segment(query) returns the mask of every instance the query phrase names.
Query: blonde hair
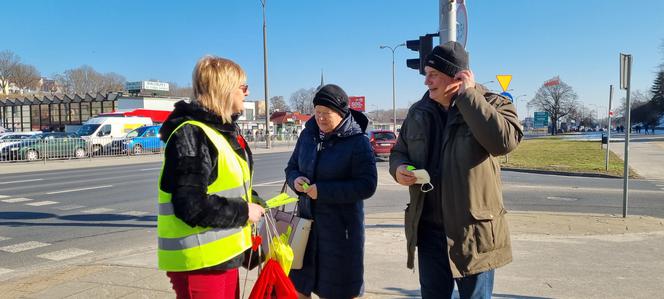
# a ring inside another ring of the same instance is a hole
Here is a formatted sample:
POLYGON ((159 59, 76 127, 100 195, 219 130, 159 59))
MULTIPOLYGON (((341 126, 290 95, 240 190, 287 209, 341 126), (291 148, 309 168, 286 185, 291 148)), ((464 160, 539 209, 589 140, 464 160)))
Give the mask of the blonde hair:
POLYGON ((206 55, 197 62, 192 75, 193 95, 194 100, 199 102, 202 106, 221 117, 223 123, 231 123, 232 107, 232 102, 231 95, 233 91, 246 81, 246 74, 239 65, 229 59, 208 55, 206 55))

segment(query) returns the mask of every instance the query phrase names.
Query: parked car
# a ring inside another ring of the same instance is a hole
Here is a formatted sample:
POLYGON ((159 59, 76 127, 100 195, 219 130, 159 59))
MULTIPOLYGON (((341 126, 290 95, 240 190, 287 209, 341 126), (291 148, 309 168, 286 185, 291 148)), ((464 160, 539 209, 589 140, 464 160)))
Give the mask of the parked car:
POLYGON ((87 143, 74 133, 55 132, 37 134, 29 138, 7 147, 3 148, 0 154, 0 159, 5 160, 33 160, 53 158, 66 158, 70 157, 81 158, 86 157, 87 153, 87 143))
POLYGON ((389 157, 391 150, 396 143, 396 135, 393 131, 389 130, 372 130, 367 133, 367 137, 368 137, 374 153, 376 157, 389 157))
POLYGON ((0 133, 0 151, 4 148, 16 144, 20 143, 23 139, 27 139, 32 137, 37 134, 41 133, 41 131, 34 131, 32 132, 12 132, 0 133))
POLYGON ((124 153, 137 154, 141 154, 147 151, 152 152, 160 152, 164 145, 164 144, 160 139, 159 131, 162 125, 157 125, 153 126, 144 126, 131 131, 121 140, 114 140, 111 146, 112 153, 120 151, 124 153))

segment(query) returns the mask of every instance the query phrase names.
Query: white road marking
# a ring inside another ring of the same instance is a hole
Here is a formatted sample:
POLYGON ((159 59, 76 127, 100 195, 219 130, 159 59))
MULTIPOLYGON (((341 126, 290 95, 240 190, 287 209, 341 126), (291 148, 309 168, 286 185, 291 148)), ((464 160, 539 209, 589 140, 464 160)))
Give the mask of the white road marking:
POLYGON ((130 211, 126 212, 120 213, 120 215, 137 216, 142 216, 148 214, 149 214, 149 212, 139 211, 130 211))
POLYGON ((276 181, 268 182, 256 184, 252 185, 256 187, 263 186, 270 186, 279 185, 283 185, 284 181, 285 180, 280 180, 276 181))
POLYGON ((0 236, 0 241, 8 240, 12 238, 6 237, 4 237, 0 236))
POLYGON ((39 202, 28 203, 25 205, 36 206, 42 206, 56 204, 60 202, 52 201, 41 201, 39 202))
POLYGON ((21 202, 32 201, 32 199, 26 198, 11 198, 9 199, 0 200, 3 202, 10 203, 16 203, 21 202))
POLYGON ((138 171, 150 171, 157 170, 161 170, 161 167, 157 167, 159 168, 151 168, 141 169, 138 171))
POLYGON ((33 241, 28 241, 30 242, 26 242, 12 245, 8 246, 0 247, 0 250, 3 251, 7 252, 14 253, 25 251, 33 249, 48 246, 52 244, 33 241))
POLYGON ((116 209, 106 208, 94 208, 96 209, 92 209, 81 211, 82 213, 93 214, 100 214, 110 212, 110 211, 114 211, 116 209))
POLYGON ((83 205, 65 205, 63 206, 54 207, 52 208, 60 210, 65 211, 82 208, 87 207, 83 205))
POLYGON ((64 193, 81 191, 97 189, 113 187, 113 185, 106 185, 102 186, 98 186, 85 188, 73 189, 49 192, 45 194, 57 194, 64 193))
POLYGON ((55 261, 59 261, 72 258, 83 255, 88 254, 93 252, 93 251, 81 249, 73 248, 68 248, 70 249, 66 249, 58 251, 43 254, 36 256, 38 257, 55 261))
POLYGON ((0 275, 12 272, 14 270, 4 268, 0 268, 0 275))
POLYGON ((0 195, 0 199, 5 198, 7 198, 11 196, 4 195, 0 195))
POLYGON ((37 181, 41 181, 44 179, 31 179, 27 180, 22 180, 14 181, 4 182, 0 182, 0 185, 9 184, 17 183, 32 182, 37 181))

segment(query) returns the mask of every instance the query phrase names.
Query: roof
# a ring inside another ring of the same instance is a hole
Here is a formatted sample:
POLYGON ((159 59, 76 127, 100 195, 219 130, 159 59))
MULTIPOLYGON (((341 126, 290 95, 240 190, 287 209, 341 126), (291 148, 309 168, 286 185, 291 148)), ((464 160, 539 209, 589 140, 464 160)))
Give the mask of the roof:
POLYGON ((304 123, 309 120, 312 116, 307 114, 303 114, 298 112, 274 112, 270 117, 270 121, 276 124, 292 123, 299 124, 304 123))

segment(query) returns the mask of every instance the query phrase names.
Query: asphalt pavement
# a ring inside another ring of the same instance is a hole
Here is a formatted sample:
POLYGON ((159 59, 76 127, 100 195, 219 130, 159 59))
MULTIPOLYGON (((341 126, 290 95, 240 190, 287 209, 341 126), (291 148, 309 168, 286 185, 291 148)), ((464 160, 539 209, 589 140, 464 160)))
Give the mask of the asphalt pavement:
MULTIPOLYGON (((660 298, 664 278, 664 219, 642 216, 621 217, 601 214, 521 211, 508 213, 513 246, 514 262, 496 271, 494 298, 660 298)), ((0 282, 0 292, 3 298, 174 298, 174 294, 164 273, 156 269, 155 245, 148 246, 99 259, 47 269, 29 271, 0 282)), ((406 269, 405 238, 403 232, 403 214, 398 212, 368 214, 366 218, 365 274, 366 288, 365 298, 403 298, 420 297, 417 271, 406 269)), ((659 156, 664 150, 664 139, 651 137, 630 144, 630 162, 636 172, 664 189, 664 157, 659 156)), ((125 158, 108 161, 68 161, 73 163, 47 162, 42 164, 32 163, 27 171, 49 170, 58 167, 98 167, 103 163, 116 164, 130 160, 125 158)), ((0 171, 20 172, 18 165, 0 165, 0 171)), ((245 292, 249 291, 257 273, 249 273, 245 292)), ((286 148, 274 148, 269 151, 290 151, 286 148)), ((141 161, 158 158, 140 157, 141 161)), ((243 270, 241 285, 244 285, 245 274, 243 270)), ((255 148, 254 152, 263 153, 263 149, 255 148)))

